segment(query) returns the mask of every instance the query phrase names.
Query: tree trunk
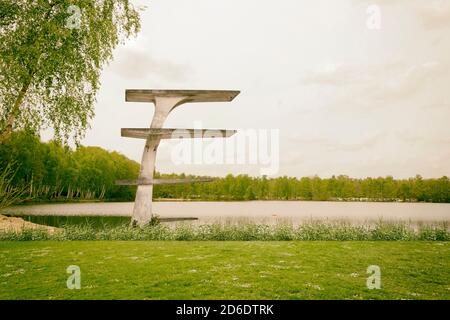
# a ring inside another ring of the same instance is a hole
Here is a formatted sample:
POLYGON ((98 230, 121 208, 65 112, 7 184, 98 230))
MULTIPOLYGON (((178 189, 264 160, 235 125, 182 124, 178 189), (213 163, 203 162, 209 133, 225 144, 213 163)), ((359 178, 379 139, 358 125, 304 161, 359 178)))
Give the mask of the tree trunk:
POLYGON ((30 86, 32 77, 29 77, 25 83, 23 85, 15 101, 12 109, 8 116, 5 129, 0 135, 0 144, 2 144, 6 142, 10 137, 12 132, 15 121, 20 109, 20 107, 24 99, 29 87, 30 86))
MULTIPOLYGON (((5 130, 2 132, 0 132, 0 145, 5 143, 10 137, 13 130, 13 127, 20 110, 20 107, 31 84, 40 59, 42 55, 42 53, 35 57, 34 63, 32 63, 29 72, 29 76, 25 81, 14 103, 13 107, 11 111, 8 115, 6 122, 5 130)), ((55 2, 53 3, 49 3, 50 7, 46 13, 43 21, 47 21, 49 19, 53 9, 56 4, 55 2)))

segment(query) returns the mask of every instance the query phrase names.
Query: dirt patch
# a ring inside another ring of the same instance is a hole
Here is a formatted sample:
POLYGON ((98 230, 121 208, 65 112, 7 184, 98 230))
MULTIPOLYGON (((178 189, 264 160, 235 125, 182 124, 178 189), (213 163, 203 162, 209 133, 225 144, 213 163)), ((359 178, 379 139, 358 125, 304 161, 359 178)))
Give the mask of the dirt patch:
POLYGON ((26 229, 29 230, 31 229, 36 230, 41 230, 46 231, 50 234, 52 234, 63 229, 42 225, 37 224, 26 221, 21 218, 15 217, 9 217, 0 215, 0 231, 7 231, 20 232, 26 229))

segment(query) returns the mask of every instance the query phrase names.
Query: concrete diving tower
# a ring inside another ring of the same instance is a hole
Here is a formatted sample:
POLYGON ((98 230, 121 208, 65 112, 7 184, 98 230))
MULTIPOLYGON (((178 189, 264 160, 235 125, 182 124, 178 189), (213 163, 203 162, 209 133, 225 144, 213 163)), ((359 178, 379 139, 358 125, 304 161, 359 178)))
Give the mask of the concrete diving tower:
POLYGON ((132 225, 143 226, 150 222, 153 216, 152 207, 152 199, 153 185, 162 184, 169 184, 203 182, 208 182, 214 179, 154 179, 155 162, 157 149, 162 139, 177 139, 202 137, 207 138, 220 138, 229 137, 237 132, 233 130, 223 130, 175 129, 167 129, 162 127, 169 113, 177 107, 185 103, 208 102, 230 102, 241 92, 237 91, 210 90, 126 90, 126 102, 142 102, 153 103, 155 106, 155 112, 151 123, 150 128, 125 128, 121 129, 121 135, 125 137, 142 139, 146 140, 145 146, 142 158, 139 176, 137 180, 123 180, 115 182, 118 185, 137 185, 136 197, 132 217, 132 225))

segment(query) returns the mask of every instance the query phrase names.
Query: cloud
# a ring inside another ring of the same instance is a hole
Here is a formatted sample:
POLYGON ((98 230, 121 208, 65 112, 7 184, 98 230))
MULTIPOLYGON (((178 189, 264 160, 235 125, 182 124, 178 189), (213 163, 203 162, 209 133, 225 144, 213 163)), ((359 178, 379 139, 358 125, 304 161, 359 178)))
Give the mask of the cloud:
POLYGON ((334 95, 332 104, 340 109, 357 108, 376 108, 395 105, 409 101, 418 96, 423 95, 427 96, 426 105, 448 105, 447 90, 443 84, 450 80, 450 64, 445 62, 427 61, 411 65, 397 60, 392 60, 384 63, 371 64, 343 63, 332 65, 324 65, 308 72, 300 80, 300 84, 305 86, 316 85, 322 88, 330 87, 338 90, 334 95))
POLYGON ((429 61, 416 65, 410 65, 397 61, 390 60, 384 63, 374 64, 343 63, 335 64, 328 64, 322 65, 315 69, 310 71, 300 79, 301 84, 308 85, 315 85, 313 84, 324 85, 340 86, 349 85, 362 85, 375 82, 383 78, 390 79, 383 84, 393 87, 409 86, 417 82, 421 82, 431 76, 437 76, 441 75, 445 68, 435 61, 429 61))
POLYGON ((413 10, 419 18, 421 18, 423 24, 426 29, 437 29, 446 28, 450 27, 450 2, 447 0, 428 0, 426 1, 416 1, 412 7, 413 10))
POLYGON ((167 60, 154 58, 148 51, 132 48, 125 48, 118 51, 115 59, 111 66, 111 70, 120 76, 129 79, 143 79, 149 77, 158 77, 165 80, 178 82, 186 80, 190 71, 188 66, 171 62, 167 60))
POLYGON ((438 146, 442 145, 443 146, 449 146, 450 144, 450 136, 439 136, 435 135, 431 137, 419 134, 412 132, 396 132, 395 134, 398 139, 410 145, 414 145, 423 144, 429 146, 437 145, 438 146))
POLYGON ((353 5, 364 6, 368 6, 374 4, 380 5, 382 10, 386 6, 394 7, 394 6, 403 11, 409 11, 417 18, 425 29, 429 30, 433 30, 445 28, 450 28, 450 2, 446 0, 372 0, 369 1, 353 0, 353 5))
POLYGON ((320 66, 315 70, 310 71, 300 79, 301 84, 306 85, 325 85, 336 86, 353 85, 361 83, 361 81, 366 81, 370 79, 367 72, 363 72, 363 68, 359 67, 354 64, 346 64, 342 63, 340 64, 327 64, 320 66))
POLYGON ((353 143, 343 143, 333 139, 321 137, 300 137, 296 136, 290 137, 290 142, 299 145, 304 144, 320 146, 325 148, 331 151, 354 152, 360 151, 364 149, 369 149, 374 147, 384 139, 385 135, 383 134, 376 134, 353 143))

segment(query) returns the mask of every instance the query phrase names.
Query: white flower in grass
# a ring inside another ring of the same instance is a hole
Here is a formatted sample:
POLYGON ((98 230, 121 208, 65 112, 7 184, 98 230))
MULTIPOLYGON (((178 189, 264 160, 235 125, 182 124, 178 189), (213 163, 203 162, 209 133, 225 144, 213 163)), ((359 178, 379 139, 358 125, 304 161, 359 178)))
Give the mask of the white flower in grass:
POLYGON ((409 293, 409 295, 414 296, 420 296, 420 294, 419 293, 411 292, 413 293, 409 293))
POLYGON ((312 288, 316 290, 322 291, 324 289, 322 288, 318 285, 309 283, 308 283, 304 285, 307 287, 312 288))

